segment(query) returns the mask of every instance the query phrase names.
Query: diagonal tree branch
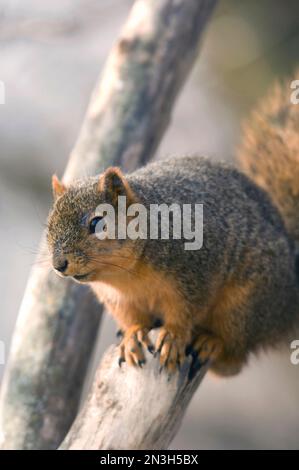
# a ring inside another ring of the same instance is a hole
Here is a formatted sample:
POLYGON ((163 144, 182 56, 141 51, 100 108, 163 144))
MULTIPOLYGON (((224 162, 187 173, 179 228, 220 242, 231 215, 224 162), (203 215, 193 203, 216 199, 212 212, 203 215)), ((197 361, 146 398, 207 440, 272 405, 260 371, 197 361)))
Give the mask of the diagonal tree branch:
MULTIPOLYGON (((94 92, 82 129, 69 161, 64 177, 67 182, 78 177, 101 172, 108 165, 120 165, 126 170, 131 170, 148 161, 153 155, 169 122, 171 112, 176 96, 188 73, 198 52, 199 39, 217 0, 136 0, 119 39, 112 50, 102 77, 94 92)), ((87 287, 78 285, 69 280, 62 281, 53 274, 50 268, 35 267, 32 271, 21 307, 13 339, 9 362, 7 366, 1 392, 0 406, 1 446, 6 449, 46 449, 57 448, 67 432, 76 415, 86 373, 96 339, 102 311, 87 287)))
MULTIPOLYGON (((202 367, 193 380, 189 380, 190 359, 187 360, 180 371, 169 377, 165 371, 159 372, 159 363, 158 358, 153 358, 147 352, 147 362, 142 370, 123 364, 121 370, 118 366, 118 351, 116 347, 110 347, 106 353, 98 370, 90 394, 61 447, 64 450, 139 450, 143 449, 152 450, 166 449, 174 438, 191 398, 204 376, 208 368, 208 364, 202 367)), ((153 333, 150 334, 154 343, 153 333)))

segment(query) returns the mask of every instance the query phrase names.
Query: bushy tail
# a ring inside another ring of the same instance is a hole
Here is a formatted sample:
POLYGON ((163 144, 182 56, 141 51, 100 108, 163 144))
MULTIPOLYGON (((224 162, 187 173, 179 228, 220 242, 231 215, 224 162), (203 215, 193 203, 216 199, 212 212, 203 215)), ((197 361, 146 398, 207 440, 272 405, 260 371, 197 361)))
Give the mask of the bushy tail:
POLYGON ((299 242, 299 104, 293 104, 290 99, 292 91, 289 80, 282 85, 276 84, 254 112, 244 127, 244 136, 237 157, 240 168, 269 194, 272 200, 279 210, 285 222, 288 231, 293 239, 299 242))

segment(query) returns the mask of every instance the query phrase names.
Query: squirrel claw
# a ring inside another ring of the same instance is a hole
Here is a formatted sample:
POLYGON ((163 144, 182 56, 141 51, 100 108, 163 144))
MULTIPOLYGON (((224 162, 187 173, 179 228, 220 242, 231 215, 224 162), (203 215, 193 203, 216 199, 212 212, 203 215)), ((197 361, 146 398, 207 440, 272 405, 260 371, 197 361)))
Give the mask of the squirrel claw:
POLYGON ((187 346, 185 350, 185 355, 188 356, 190 355, 194 356, 195 352, 193 348, 192 344, 191 344, 187 345, 187 346))
POLYGON ((176 335, 172 330, 168 330, 167 327, 162 327, 159 333, 156 343, 155 358, 159 353, 160 357, 159 359, 161 368, 160 371, 165 367, 168 373, 172 375, 176 371, 178 364, 184 363, 185 355, 185 344, 184 339, 176 335))
POLYGON ((128 365, 132 366, 136 366, 142 368, 146 362, 144 354, 144 347, 148 348, 152 346, 147 336, 148 330, 138 325, 136 325, 126 330, 124 335, 120 344, 120 356, 124 358, 128 365))
POLYGON ((203 364, 198 357, 194 358, 193 358, 191 363, 188 375, 188 380, 191 381, 192 381, 201 368, 203 364))
POLYGON ((208 359, 212 361, 217 359, 222 352, 224 347, 222 340, 213 335, 207 334, 200 334, 197 338, 193 346, 193 351, 191 354, 194 360, 197 356, 203 365, 208 359))
POLYGON ((209 361, 213 361, 217 359, 223 350, 223 345, 222 340, 212 335, 208 334, 200 334, 192 345, 186 349, 192 357, 188 378, 190 380, 192 380, 200 369, 203 366, 209 361))
POLYGON ((126 361, 125 360, 123 357, 120 357, 118 360, 118 364, 121 369, 121 367, 122 363, 126 361))

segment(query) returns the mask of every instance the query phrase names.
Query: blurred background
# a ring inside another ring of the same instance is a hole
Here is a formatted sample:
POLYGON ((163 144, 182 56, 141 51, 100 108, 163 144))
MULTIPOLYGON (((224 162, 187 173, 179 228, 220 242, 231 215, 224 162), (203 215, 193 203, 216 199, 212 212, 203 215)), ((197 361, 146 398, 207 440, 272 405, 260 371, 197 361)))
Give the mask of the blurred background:
MULTIPOLYGON (((133 2, 129 0, 6 0, 0 0, 0 81, 4 81, 6 92, 6 103, 0 107, 0 341, 4 341, 7 355, 18 310, 51 202, 50 177, 55 172, 61 176, 79 129, 91 92, 104 63, 133 2)), ((214 159, 233 160, 240 136, 240 126, 246 115, 275 79, 289 75, 291 79, 299 79, 299 71, 295 75, 299 46, 299 0, 221 0, 204 38, 200 56, 177 102, 170 127, 157 153, 156 158, 177 154, 198 152, 214 159)), ((292 449, 299 448, 299 367, 290 364, 290 351, 260 356, 252 361, 239 377, 223 380, 208 375, 194 397, 180 430, 172 445, 173 449, 292 449)), ((106 314, 102 327, 96 360, 114 339, 115 327, 112 320, 106 314)), ((6 366, 0 365, 0 381, 6 366)))

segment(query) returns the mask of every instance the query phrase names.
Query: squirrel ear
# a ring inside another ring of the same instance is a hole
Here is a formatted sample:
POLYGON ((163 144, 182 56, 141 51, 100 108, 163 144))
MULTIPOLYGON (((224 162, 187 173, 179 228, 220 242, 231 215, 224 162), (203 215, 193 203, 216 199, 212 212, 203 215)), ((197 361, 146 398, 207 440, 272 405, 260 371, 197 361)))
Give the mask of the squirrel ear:
POLYGON ((54 199, 55 200, 63 194, 66 190, 66 188, 64 184, 60 181, 56 175, 55 173, 52 177, 52 187, 54 199))
POLYGON ((120 168, 116 167, 109 167, 100 177, 99 181, 98 186, 99 191, 105 194, 106 197, 114 203, 117 203, 118 196, 127 196, 127 203, 129 203, 134 199, 132 191, 127 181, 120 168))

